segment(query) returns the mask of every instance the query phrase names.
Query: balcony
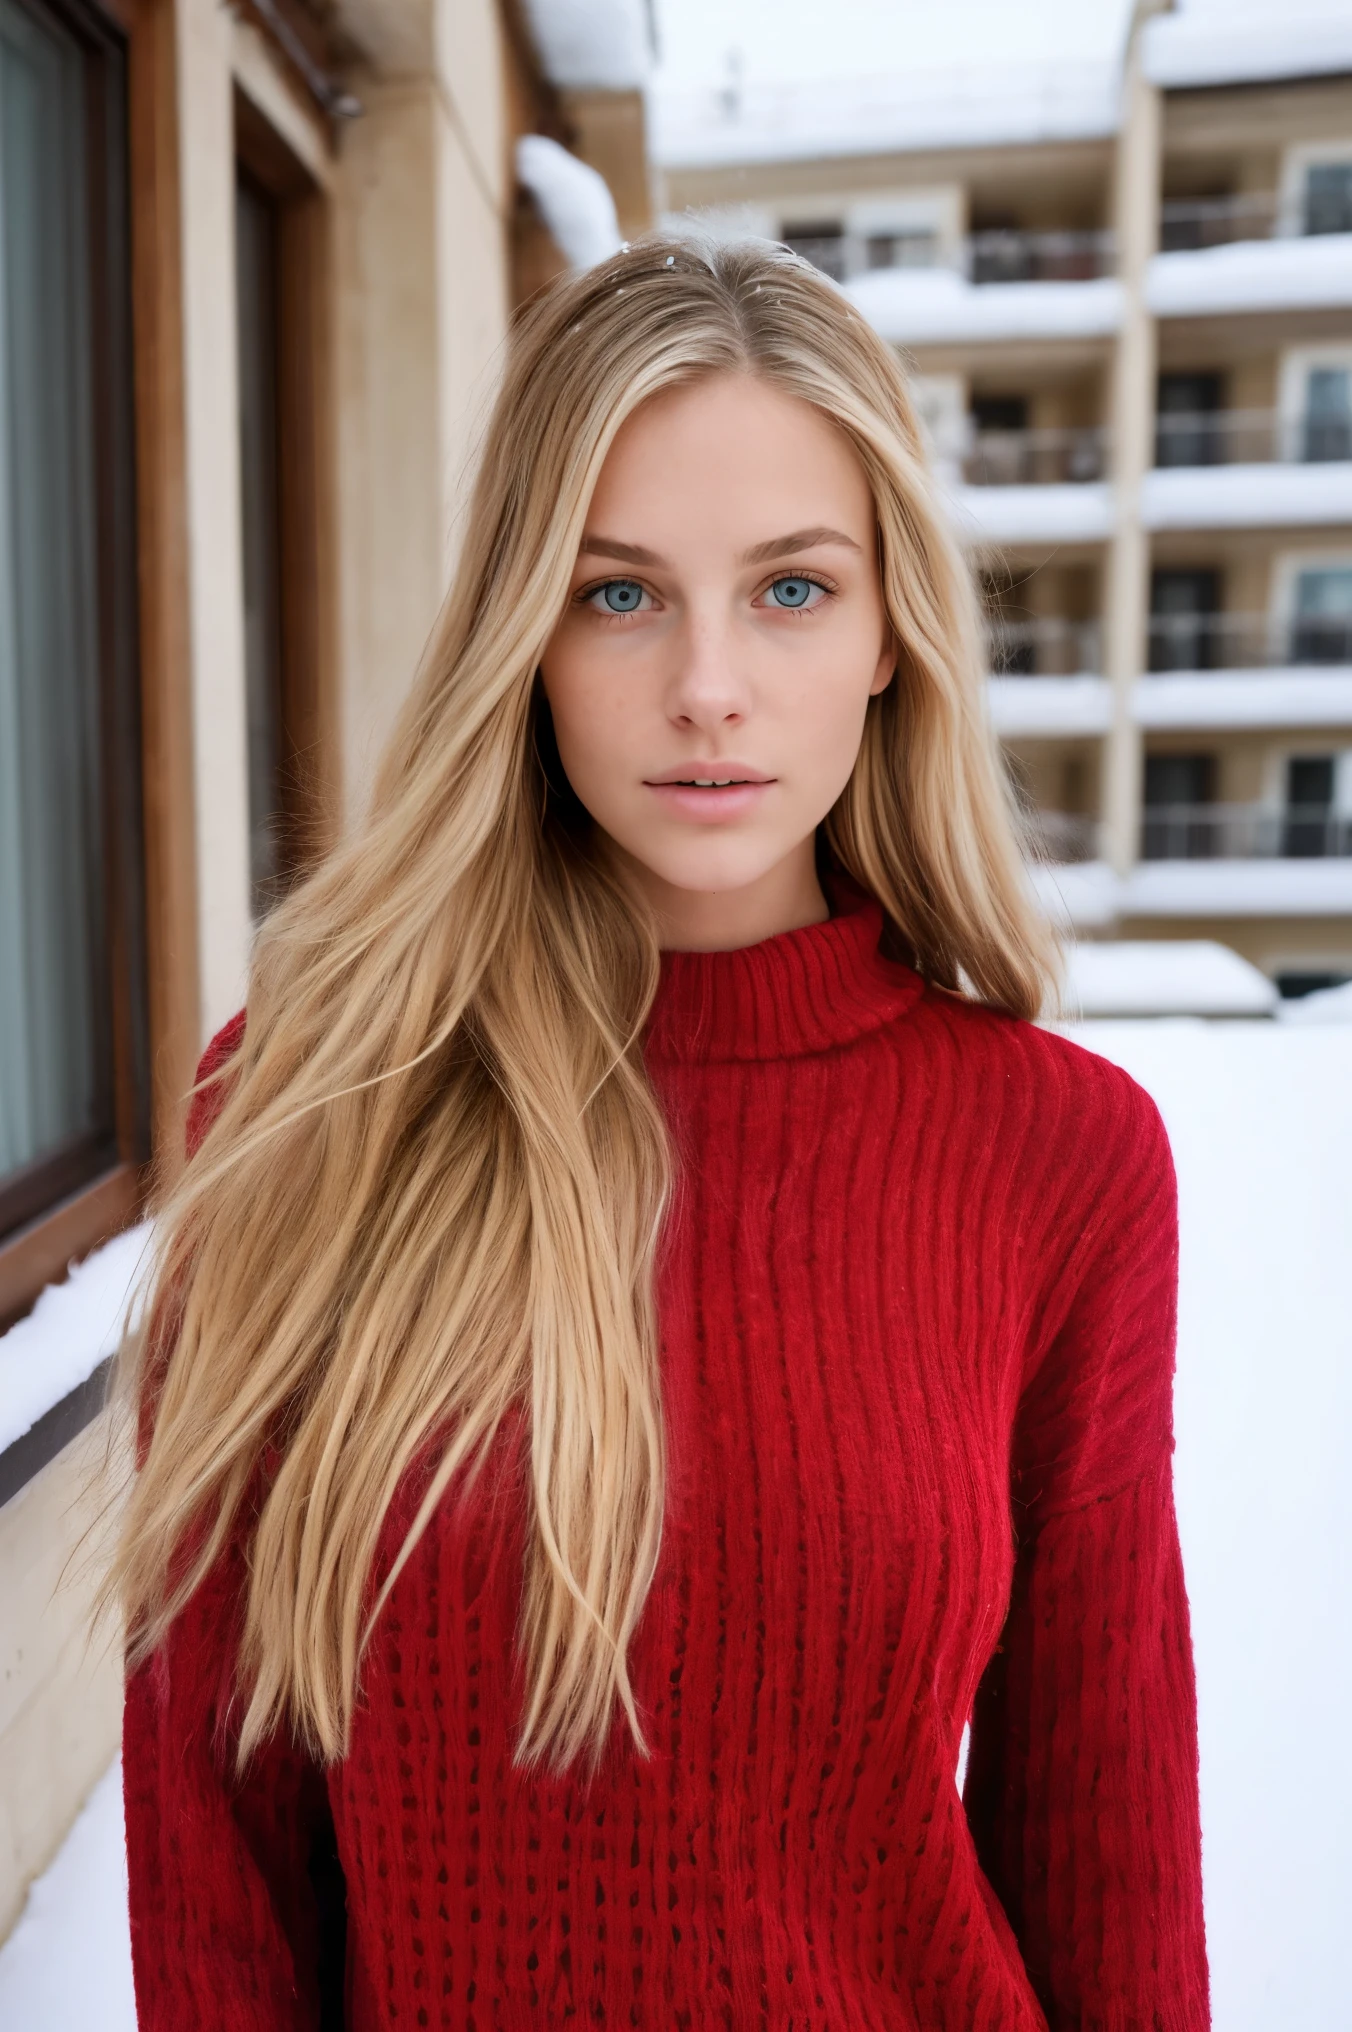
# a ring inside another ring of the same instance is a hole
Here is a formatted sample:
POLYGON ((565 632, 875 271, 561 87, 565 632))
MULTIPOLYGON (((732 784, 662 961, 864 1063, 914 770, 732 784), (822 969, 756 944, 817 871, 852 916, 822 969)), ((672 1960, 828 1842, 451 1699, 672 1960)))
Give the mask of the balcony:
POLYGON ((1152 673, 1194 673, 1302 668, 1352 668, 1352 616, 1316 615, 1279 619, 1263 614, 1229 613, 1154 614, 1149 621, 1149 668, 1152 673))
POLYGON ((1146 302, 1158 318, 1203 317, 1223 314, 1339 308, 1352 304, 1352 229, 1314 233, 1285 233, 1275 209, 1264 231, 1269 201, 1244 199, 1166 208, 1161 232, 1165 249, 1150 261, 1146 281, 1146 302))
POLYGON ((1099 821, 1094 817, 1031 807, 1023 815, 1024 846, 1035 863, 1063 866, 1087 864, 1096 861, 1099 844, 1099 821))
POLYGON ((1151 616, 1149 636, 1149 675, 1135 685, 1132 718, 1148 730, 1340 727, 1352 725, 1352 617, 1317 616, 1279 619, 1266 614, 1183 614, 1151 616))
POLYGON ((1029 232, 1012 229, 975 232, 963 245, 963 272, 978 286, 1030 283, 1083 282, 1109 276, 1115 271, 1115 237, 1110 231, 1029 232))
POLYGON ((1105 470, 1105 433, 1099 428, 1074 429, 990 430, 976 432, 962 460, 962 477, 969 486, 1038 486, 1087 483, 1102 480, 1105 470))
POLYGON ((1231 243, 1270 239, 1276 231, 1281 210, 1276 192, 1261 192, 1208 198, 1164 201, 1160 216, 1160 251, 1166 253, 1191 252, 1231 243))
POLYGON ((1108 537, 1113 527, 1113 500, 1106 480, 1106 437, 1102 429, 984 430, 970 436, 955 463, 962 484, 956 489, 959 522, 969 542, 994 544, 1098 542, 1108 537))
POLYGON ((1075 622, 1054 616, 1015 621, 996 616, 987 625, 988 668, 992 677, 1025 679, 1046 678, 1064 679, 1101 670, 1101 635, 1098 621, 1075 622))
POLYGON ((1115 335, 1123 319, 1123 295, 1116 277, 1112 235, 1101 232, 1032 233, 1002 231, 976 233, 960 243, 952 256, 942 260, 938 239, 931 236, 872 236, 867 240, 846 235, 797 239, 792 243, 840 282, 857 309, 889 342, 910 346, 1011 341, 1087 340, 1115 335))
POLYGON ((1144 477, 1141 498, 1142 520, 1150 529, 1313 526, 1352 522, 1352 414, 1336 413, 1290 417, 1268 410, 1160 414, 1156 426, 1156 468, 1144 477))
POLYGON ((1108 731, 1112 717, 1110 685, 1101 677, 1100 629, 1097 621, 1075 622, 1053 617, 1014 622, 997 617, 987 625, 988 698, 993 726, 1002 737, 1097 737, 1108 731))
POLYGON ((1345 859, 1352 856, 1352 815, 1336 812, 1325 804, 1274 806, 1259 803, 1233 804, 1147 805, 1142 821, 1141 852, 1142 861, 1199 860, 1345 859))

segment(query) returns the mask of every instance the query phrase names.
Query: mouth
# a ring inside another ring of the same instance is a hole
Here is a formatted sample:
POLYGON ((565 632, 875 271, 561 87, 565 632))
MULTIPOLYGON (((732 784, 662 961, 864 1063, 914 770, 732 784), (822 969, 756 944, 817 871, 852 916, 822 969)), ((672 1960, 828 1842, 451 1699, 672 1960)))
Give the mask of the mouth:
POLYGON ((763 787, 775 781, 773 777, 745 765, 725 763, 720 765, 687 765, 670 770, 645 780, 648 787, 711 790, 747 787, 763 787))
POLYGON ((646 786, 669 815, 692 823, 705 825, 742 820, 754 814, 777 779, 747 765, 732 762, 683 764, 646 780, 646 786))

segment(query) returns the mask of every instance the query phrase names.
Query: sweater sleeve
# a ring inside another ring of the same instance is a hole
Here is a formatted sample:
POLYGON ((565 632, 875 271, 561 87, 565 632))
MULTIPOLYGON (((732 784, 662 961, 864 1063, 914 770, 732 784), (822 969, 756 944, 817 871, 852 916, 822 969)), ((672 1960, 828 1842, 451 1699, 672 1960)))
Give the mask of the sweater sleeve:
POLYGON ((1111 1073, 1107 1116, 1093 1140, 1062 1271, 1046 1297, 1040 1357, 1024 1386, 1011 1461, 1017 1559, 1007 1623, 977 1696, 964 1798, 980 1861, 1009 1918, 1052 2032, 1202 2032, 1210 2024, 1201 1883, 1195 1699, 1189 1625, 1172 1490, 1172 1405, 1177 1275, 1176 1191, 1167 1139, 1153 1103, 1123 1075, 1111 1073))
MULTIPOLYGON (((232 2032, 306 2032, 320 2024, 321 1914, 314 1888, 333 1851, 324 1773, 280 1738, 261 1750, 242 1779, 234 1771, 230 1730, 233 1658, 246 1574, 244 1550, 233 1543, 175 1621, 159 1650, 128 1678, 124 1704, 123 1765, 131 1934, 138 2021, 143 2032, 196 2032, 204 2025, 228 2025, 232 2032)), ((220 1085, 200 1089, 202 1079, 220 1071, 237 1045, 243 1026, 239 1017, 207 1048, 187 1127, 190 1153, 199 1145, 218 1109, 220 1085)))

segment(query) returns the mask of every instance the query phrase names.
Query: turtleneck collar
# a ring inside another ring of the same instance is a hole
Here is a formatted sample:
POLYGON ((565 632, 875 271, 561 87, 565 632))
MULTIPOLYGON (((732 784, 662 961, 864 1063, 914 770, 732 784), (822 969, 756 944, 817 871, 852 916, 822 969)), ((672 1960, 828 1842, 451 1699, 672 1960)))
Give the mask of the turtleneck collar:
POLYGON ((701 1063, 782 1059, 824 1052, 845 1045, 906 1012, 923 993, 923 980, 909 968, 884 958, 878 950, 884 915, 876 900, 842 884, 832 884, 833 917, 736 950, 711 952, 663 951, 661 981, 645 1035, 645 1053, 651 1060, 701 1063))

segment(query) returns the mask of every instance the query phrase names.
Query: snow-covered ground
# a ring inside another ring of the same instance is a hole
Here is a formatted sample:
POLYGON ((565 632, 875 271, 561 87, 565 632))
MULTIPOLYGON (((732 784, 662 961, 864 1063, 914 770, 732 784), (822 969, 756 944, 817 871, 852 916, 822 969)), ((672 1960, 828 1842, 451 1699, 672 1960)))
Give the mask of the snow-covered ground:
MULTIPOLYGON (((1352 1008, 1342 1006, 1342 1023, 1172 1020, 1080 1023, 1069 1034, 1126 1067, 1157 1099, 1169 1128, 1179 1172, 1182 1232, 1179 1368, 1176 1399, 1178 1504, 1192 1604, 1200 1703, 1206 1888, 1217 2032, 1327 2032, 1348 2023, 1342 1942, 1352 1887, 1352 1749, 1343 1714, 1352 1667, 1347 1568, 1352 1529, 1352 1298, 1348 1279, 1349 1151, 1352 1147, 1352 1008)), ((0 1956, 0 2025, 13 2032, 133 2032, 119 1800, 115 1770, 103 1781, 0 1956)), ((1336 991, 1321 1013, 1335 1016, 1349 991, 1336 991)))

